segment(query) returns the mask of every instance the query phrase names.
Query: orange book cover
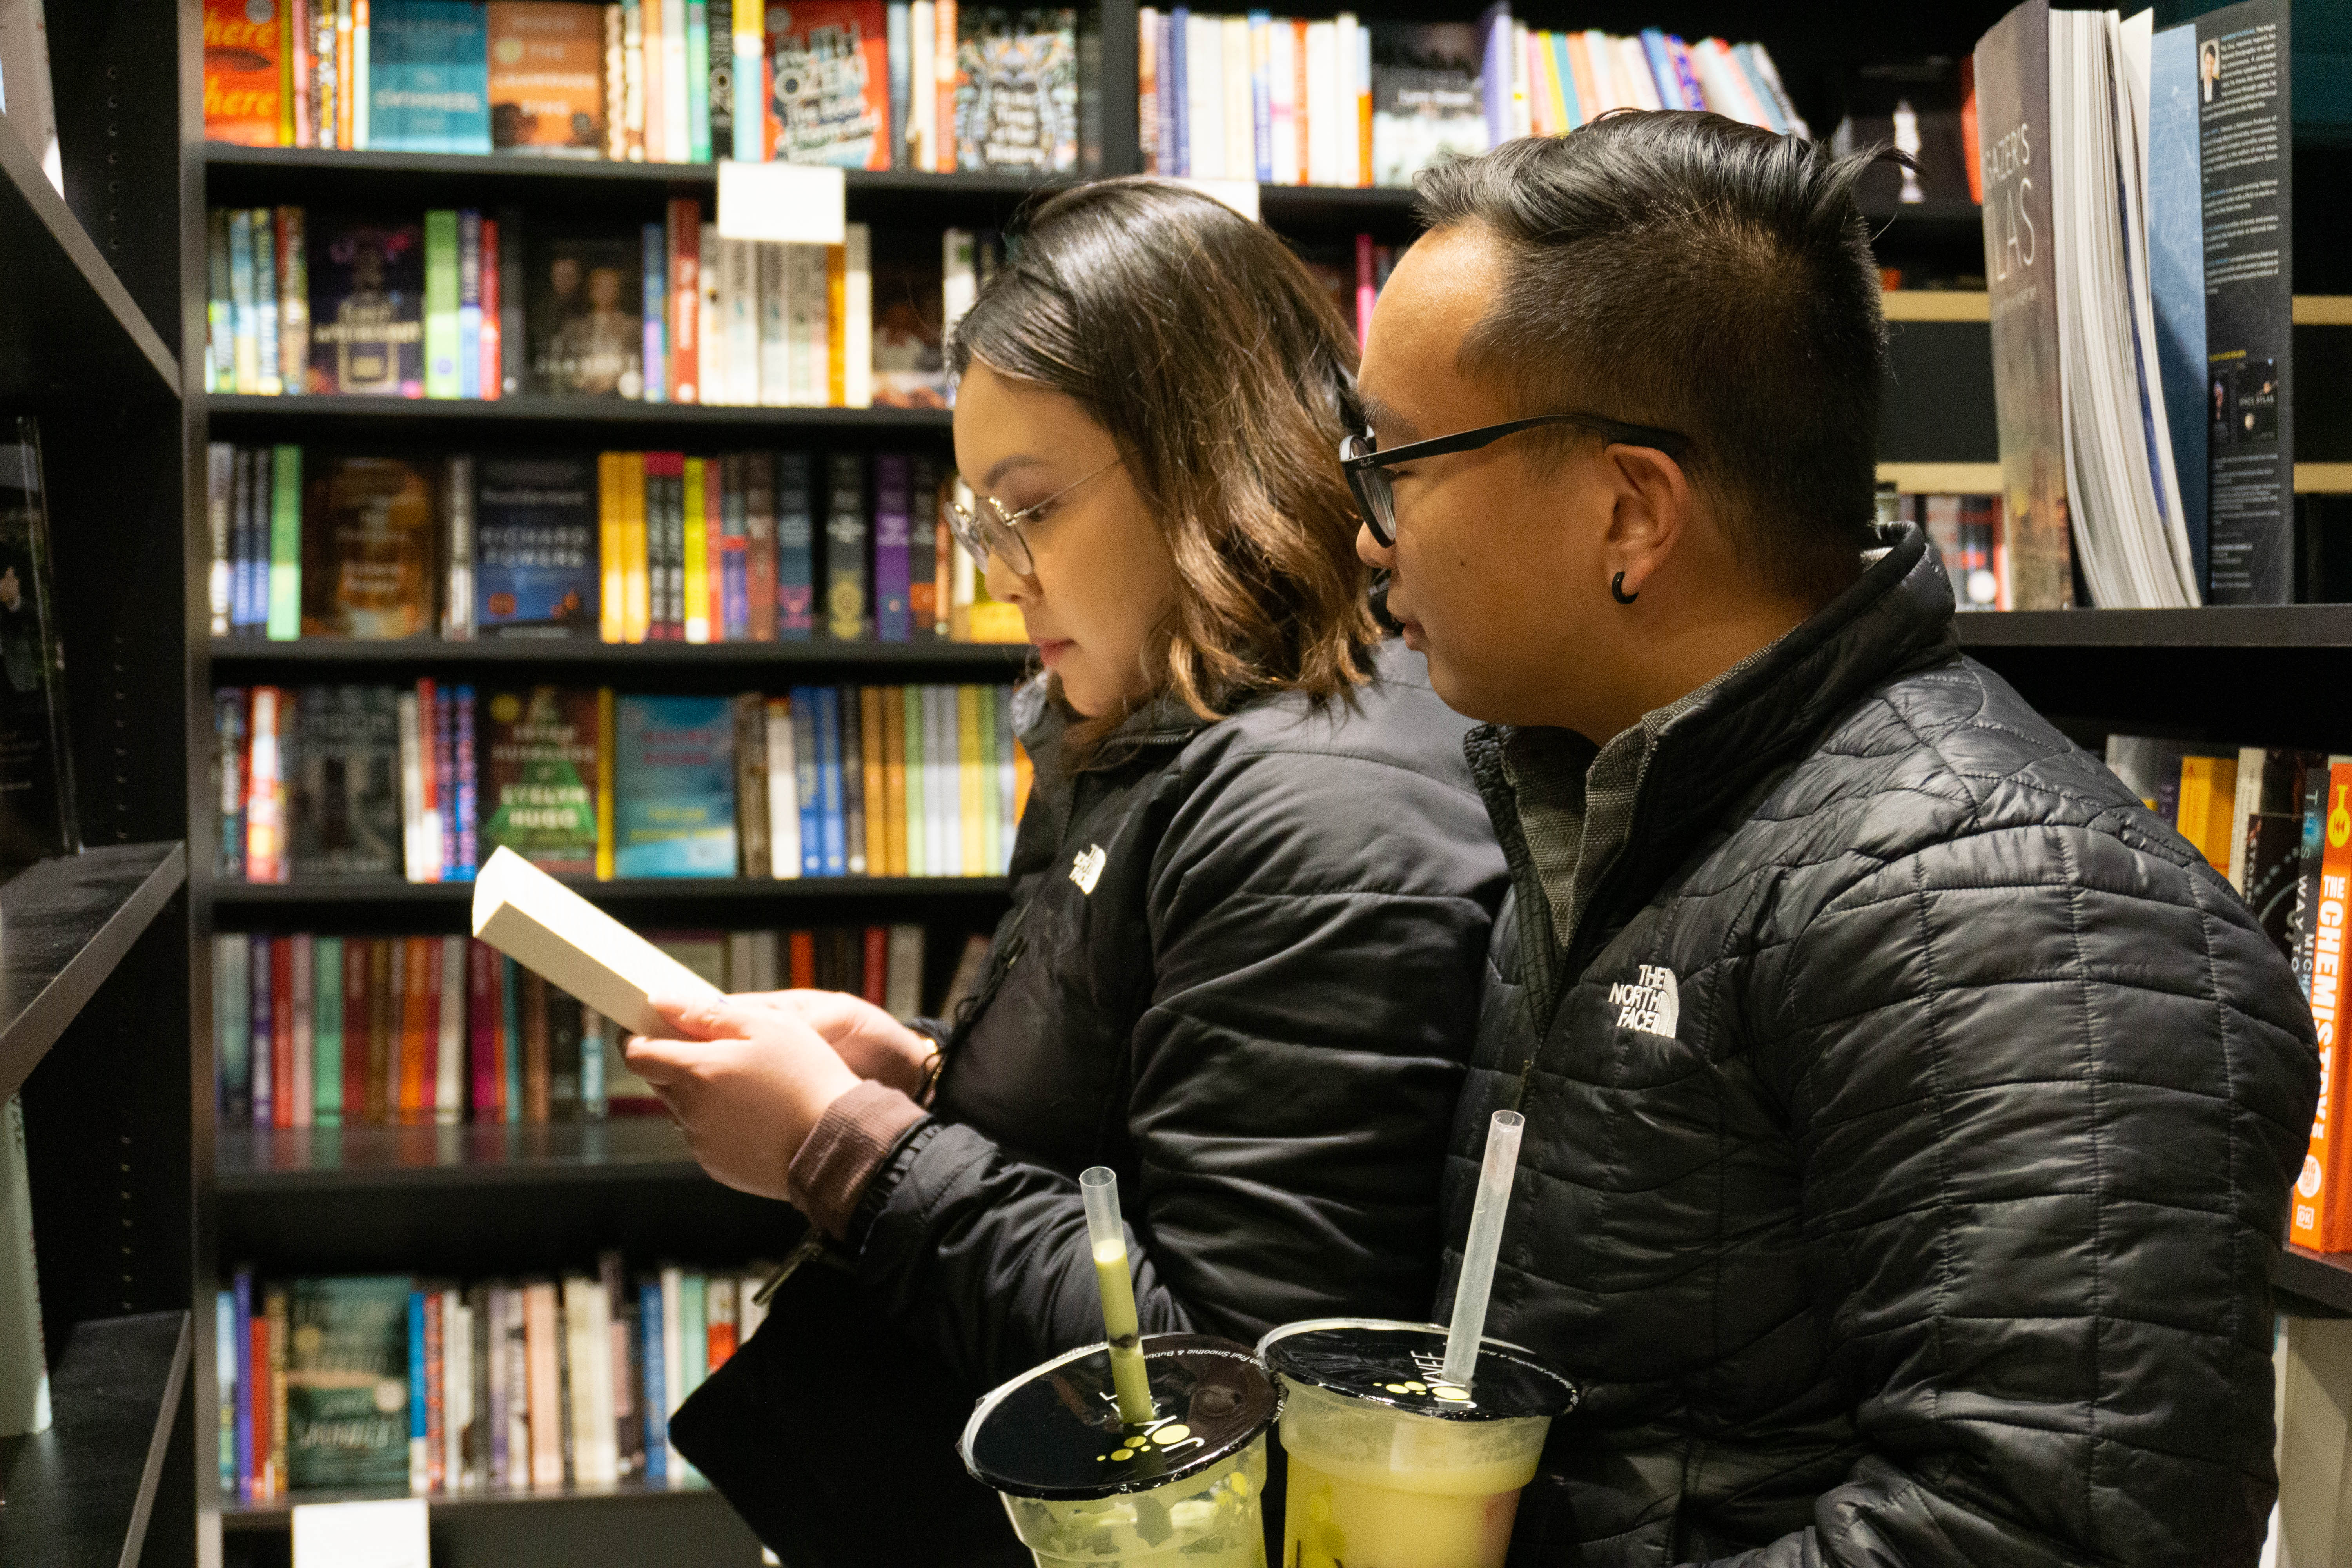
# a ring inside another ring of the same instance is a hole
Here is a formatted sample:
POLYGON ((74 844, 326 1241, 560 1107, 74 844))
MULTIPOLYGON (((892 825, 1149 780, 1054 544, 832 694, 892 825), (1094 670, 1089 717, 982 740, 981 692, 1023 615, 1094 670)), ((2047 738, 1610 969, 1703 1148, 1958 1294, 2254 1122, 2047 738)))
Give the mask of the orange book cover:
POLYGON ((799 989, 814 988, 815 983, 814 933, 807 931, 794 931, 790 933, 788 943, 790 987, 799 989))
POLYGON ((2342 1012, 2346 920, 2352 904, 2352 763, 2331 765, 2326 796, 2319 889, 2311 928, 2310 1001, 2321 1062, 2321 1088, 2306 1156, 2292 1198, 2290 1240, 2298 1245, 2329 1252, 2352 1250, 2352 1138, 2335 1137, 2333 1131, 2352 1110, 2346 1106, 2346 1076, 2335 1070, 2334 1046, 2342 1012))
POLYGON ((425 1091, 428 1052, 431 1048, 432 1022, 428 1012, 437 999, 437 989, 432 984, 431 965, 439 942, 426 936, 403 939, 401 957, 403 971, 402 1012, 400 1020, 397 1121, 405 1124, 427 1120, 425 1091))
POLYGON ((645 452, 619 453, 616 472, 619 483, 617 512, 622 587, 622 641, 634 645, 648 641, 650 619, 650 593, 645 452))
POLYGON ((888 815, 884 754, 883 689, 868 687, 861 689, 859 707, 859 757, 864 804, 865 855, 869 875, 888 875, 888 815))
POLYGON ((205 0, 203 15, 205 136, 209 141, 255 146, 281 145, 281 64, 284 49, 284 0, 205 0))
POLYGON ((957 0, 935 0, 936 40, 933 56, 937 83, 937 103, 934 137, 935 168, 939 174, 957 174, 956 101, 961 80, 957 0))
POLYGON ((861 994, 864 999, 877 1006, 884 1005, 887 994, 889 931, 887 927, 877 925, 865 928, 863 934, 863 950, 861 970, 861 994))
POLYGON ((1016 740, 1013 743, 1013 753, 1015 785, 1014 794, 1014 824, 1016 827, 1025 809, 1034 778, 1034 766, 1024 746, 1016 740))
POLYGON ((600 156, 604 150, 607 110, 604 99, 605 23, 603 8, 560 0, 490 0, 486 10, 491 140, 496 150, 584 158, 600 156))
POLYGON ((700 208, 697 198, 678 198, 669 203, 668 231, 671 301, 670 317, 670 384, 672 402, 698 403, 698 337, 702 284, 699 274, 700 208))
POLYGON ((2236 757, 2192 756, 2183 757, 2175 824, 2179 832, 2200 851, 2214 868, 2226 874, 2230 864, 2231 825, 2234 805, 2238 763, 2236 757))
POLYGON ((883 766, 883 812, 887 845, 882 874, 892 876, 908 875, 908 861, 905 752, 905 687, 880 688, 883 766))
POLYGON ((826 406, 837 407, 847 406, 846 378, 846 246, 829 246, 825 247, 828 332, 826 406))

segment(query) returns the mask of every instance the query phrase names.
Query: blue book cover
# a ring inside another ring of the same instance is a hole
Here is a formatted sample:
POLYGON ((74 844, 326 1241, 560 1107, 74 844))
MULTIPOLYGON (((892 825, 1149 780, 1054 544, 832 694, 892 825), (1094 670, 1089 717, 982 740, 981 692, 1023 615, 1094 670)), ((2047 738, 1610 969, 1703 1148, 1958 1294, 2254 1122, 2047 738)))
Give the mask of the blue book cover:
POLYGON ((1254 177, 1262 184, 1273 183, 1270 88, 1265 32, 1273 24, 1268 11, 1253 9, 1246 15, 1253 39, 1251 87, 1255 153, 1253 162, 1254 177))
POLYGON ((618 877, 730 877, 737 864, 732 705, 727 697, 621 696, 614 704, 614 871, 618 877))
POLYGON ((472 0, 375 0, 371 19, 369 68, 369 144, 372 150, 486 154, 492 151, 489 118, 488 40, 485 9, 472 0))
POLYGON ((2151 44, 2147 222, 2150 280, 2160 384, 2190 550, 2200 590, 2208 581, 2208 447, 2207 333, 2197 28, 2191 24, 2156 32, 2151 44))
POLYGON ((425 1294, 414 1289, 408 1294, 407 1319, 407 1360, 408 1380, 407 1413, 409 1448, 407 1471, 411 1486, 421 1490, 424 1485, 428 1426, 429 1380, 427 1375, 425 1294))
POLYGON ((483 638, 597 637, 600 609, 597 463, 593 454, 556 457, 483 456, 477 463, 476 566, 478 631, 483 638))
POLYGON ((236 1409, 235 1459, 240 1494, 247 1500, 253 1500, 254 1458, 254 1402, 248 1395, 252 1389, 251 1326, 253 1298, 253 1278, 250 1268, 239 1268, 233 1276, 236 1352, 235 1366, 237 1394, 236 1409))
POLYGON ((816 689, 814 722, 819 759, 818 788, 821 794, 821 829, 823 836, 823 875, 838 877, 846 874, 845 826, 840 731, 840 706, 837 689, 829 687, 816 689))
POLYGON ((639 1294, 644 1398, 646 1474, 648 1480, 667 1480, 667 1398, 664 1342, 666 1338, 659 1281, 648 1279, 639 1283, 639 1294))
POLYGON ((666 227, 661 224, 647 224, 642 230, 642 400, 653 403, 667 402, 667 282, 666 227))
POLYGON ((795 689, 789 694, 794 752, 795 794, 800 818, 799 843, 801 847, 803 876, 824 876, 822 834, 822 807, 819 784, 820 766, 816 723, 817 703, 816 689, 803 687, 795 689))
POLYGON ((814 631, 813 458, 806 453, 778 453, 776 459, 776 628, 779 640, 809 640, 814 631))

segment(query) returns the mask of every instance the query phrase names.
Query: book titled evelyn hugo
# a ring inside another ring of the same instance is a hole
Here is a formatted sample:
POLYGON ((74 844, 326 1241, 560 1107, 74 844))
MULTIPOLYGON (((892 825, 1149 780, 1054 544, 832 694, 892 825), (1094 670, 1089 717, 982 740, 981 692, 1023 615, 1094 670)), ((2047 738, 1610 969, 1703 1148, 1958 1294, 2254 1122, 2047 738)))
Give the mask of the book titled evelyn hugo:
POLYGON ((726 697, 622 696, 612 701, 609 801, 614 877, 731 877, 737 866, 732 709, 726 697))

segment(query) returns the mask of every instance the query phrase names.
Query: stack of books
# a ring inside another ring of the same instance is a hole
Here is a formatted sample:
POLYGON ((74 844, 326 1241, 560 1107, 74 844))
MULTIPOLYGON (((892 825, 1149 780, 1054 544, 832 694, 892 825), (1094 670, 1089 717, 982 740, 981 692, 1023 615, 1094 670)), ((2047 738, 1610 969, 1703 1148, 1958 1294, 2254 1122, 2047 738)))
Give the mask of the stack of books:
POLYGON ((215 694, 220 876, 254 882, 398 874, 414 882, 466 881, 495 848, 508 847, 551 872, 596 878, 985 877, 1003 874, 1031 778, 1028 758, 1012 734, 1012 688, 993 686, 801 687, 781 696, 647 696, 552 686, 487 690, 420 679, 414 687, 219 688, 215 694))

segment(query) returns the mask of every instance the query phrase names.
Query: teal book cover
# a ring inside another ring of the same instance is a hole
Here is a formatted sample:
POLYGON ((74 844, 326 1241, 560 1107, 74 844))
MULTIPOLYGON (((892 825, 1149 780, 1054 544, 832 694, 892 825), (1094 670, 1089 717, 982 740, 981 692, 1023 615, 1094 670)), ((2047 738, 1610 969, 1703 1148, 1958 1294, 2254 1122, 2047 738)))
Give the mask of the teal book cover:
POLYGON ((374 0, 370 45, 369 145, 372 150, 486 154, 492 151, 489 119, 488 39, 484 7, 471 0, 374 0))
POLYGON ((289 1483, 293 1489, 406 1487, 408 1479, 409 1279, 404 1277, 351 1277, 296 1280, 289 1286, 287 1365, 287 1446, 289 1483))
POLYGON ((624 696, 616 699, 614 715, 614 874, 619 877, 730 877, 737 866, 732 709, 726 697, 624 696))

